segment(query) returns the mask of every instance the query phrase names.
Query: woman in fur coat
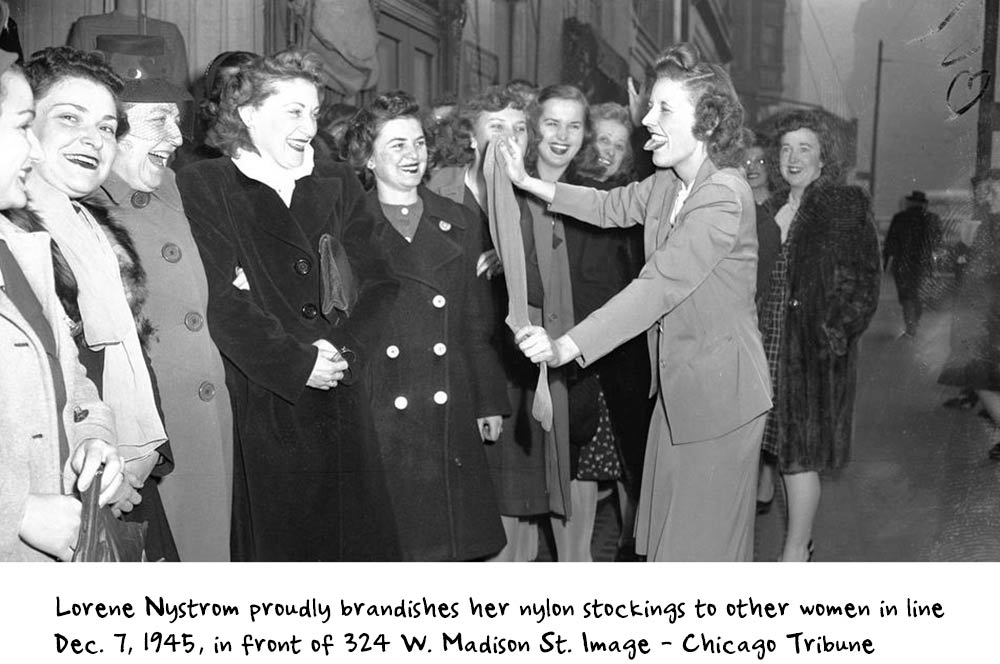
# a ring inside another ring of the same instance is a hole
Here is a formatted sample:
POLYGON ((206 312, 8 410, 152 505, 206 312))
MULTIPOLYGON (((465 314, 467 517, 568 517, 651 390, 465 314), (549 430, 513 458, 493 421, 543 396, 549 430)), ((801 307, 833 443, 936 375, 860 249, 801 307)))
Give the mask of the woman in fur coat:
POLYGON ((869 324, 877 306, 880 280, 878 240, 867 195, 858 188, 840 185, 843 168, 835 134, 825 113, 795 110, 776 119, 771 148, 777 153, 770 161, 778 166, 786 190, 776 194, 774 210, 782 238, 781 252, 772 270, 768 294, 762 310, 765 344, 778 344, 774 406, 765 429, 765 441, 775 440, 788 503, 788 528, 781 561, 804 561, 812 557, 812 528, 820 496, 819 472, 841 468, 850 457, 859 337, 869 324))

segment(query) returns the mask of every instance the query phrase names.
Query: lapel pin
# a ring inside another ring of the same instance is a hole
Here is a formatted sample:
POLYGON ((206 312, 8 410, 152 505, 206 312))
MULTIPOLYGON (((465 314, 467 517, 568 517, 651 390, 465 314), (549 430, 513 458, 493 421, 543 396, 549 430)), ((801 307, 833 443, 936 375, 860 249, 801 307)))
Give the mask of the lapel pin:
POLYGON ((446 232, 450 231, 452 226, 448 221, 441 220, 438 225, 441 231, 446 232))

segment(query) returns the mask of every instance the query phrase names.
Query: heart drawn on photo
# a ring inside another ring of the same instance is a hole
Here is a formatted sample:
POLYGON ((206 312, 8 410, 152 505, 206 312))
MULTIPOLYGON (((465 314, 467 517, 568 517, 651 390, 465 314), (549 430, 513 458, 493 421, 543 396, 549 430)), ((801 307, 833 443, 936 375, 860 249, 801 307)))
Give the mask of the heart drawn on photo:
POLYGON ((947 90, 946 99, 946 104, 953 114, 952 119, 962 115, 973 107, 983 96, 989 87, 992 79, 992 73, 985 69, 974 73, 970 70, 962 70, 954 77, 947 90), (975 95, 966 101, 960 106, 956 107, 952 100, 952 96, 956 89, 966 88, 970 94, 978 80, 979 88, 975 95), (964 86, 958 86, 958 82, 966 78, 964 86))

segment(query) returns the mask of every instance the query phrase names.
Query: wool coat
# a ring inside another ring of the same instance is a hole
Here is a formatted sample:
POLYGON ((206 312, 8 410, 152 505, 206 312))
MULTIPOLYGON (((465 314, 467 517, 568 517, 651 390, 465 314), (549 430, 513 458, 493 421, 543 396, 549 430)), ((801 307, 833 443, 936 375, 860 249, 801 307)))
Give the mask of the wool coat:
POLYGON ((202 261, 183 210, 172 171, 167 170, 160 188, 151 193, 135 191, 113 172, 102 186, 99 194, 131 236, 147 276, 143 313, 150 327, 145 346, 156 377, 165 426, 175 457, 175 470, 161 482, 160 493, 182 561, 229 561, 230 541, 232 457, 232 418, 222 359, 209 334, 206 322, 208 290, 202 261))
POLYGON ((25 233, 0 215, 0 238, 5 241, 33 290, 52 329, 65 386, 67 400, 63 412, 57 412, 56 391, 49 363, 51 359, 32 327, 4 292, 0 290, 0 411, 0 561, 46 561, 52 558, 28 545, 18 537, 28 494, 71 494, 75 479, 68 466, 60 467, 60 418, 71 450, 87 439, 96 438, 116 445, 114 421, 110 408, 99 400, 98 393, 77 358, 77 349, 69 331, 72 325, 55 294, 49 236, 45 233, 25 233))
POLYGON ((410 243, 385 218, 374 190, 369 195, 369 207, 375 219, 375 241, 384 248, 401 288, 386 324, 383 346, 371 354, 372 404, 382 462, 385 469, 404 560, 449 561, 481 558, 499 551, 506 543, 482 441, 475 421, 480 417, 510 414, 504 375, 498 352, 491 344, 493 325, 489 284, 475 276, 475 265, 480 252, 479 221, 468 209, 423 188, 418 190, 424 211, 410 243))
POLYGON ((358 179, 345 165, 318 160, 312 173, 297 180, 289 208, 272 188, 241 173, 229 157, 193 163, 180 171, 176 181, 206 270, 209 292, 207 326, 225 361, 235 424, 232 541, 233 560, 280 561, 337 561, 396 559, 399 555, 384 475, 379 463, 365 366, 373 353, 384 351, 380 339, 399 286, 373 236, 374 224, 358 179), (324 338, 340 350, 351 366, 348 379, 328 391, 306 387, 318 355, 311 343, 324 338), (331 239, 346 305, 356 297, 353 307, 325 309, 320 244, 324 235, 331 239))
MULTIPOLYGON (((550 509, 546 473, 545 432, 530 414, 538 372, 537 367, 528 361, 513 342, 513 334, 505 322, 508 306, 508 295, 504 278, 499 274, 489 281, 484 274, 479 280, 489 282, 492 293, 493 346, 500 355, 507 382, 507 392, 512 414, 504 419, 501 439, 486 446, 488 464, 502 514, 506 516, 529 516, 547 513, 550 509)), ((482 251, 493 248, 486 215, 464 183, 465 169, 461 167, 447 167, 435 172, 427 186, 430 190, 462 205, 476 215, 479 221, 482 251)), ((527 254, 533 254, 534 238, 532 230, 532 217, 523 198, 519 197, 521 205, 521 226, 527 254)), ((542 301, 540 275, 529 270, 528 279, 529 298, 540 306, 542 301)))
MULTIPOLYGON (((857 187, 813 184, 807 187, 787 237, 788 275, 788 301, 779 358, 775 415, 779 439, 779 462, 783 473, 840 469, 850 458, 857 373, 858 340, 870 322, 878 304, 880 284, 880 260, 878 240, 867 195, 857 187)), ((785 200, 776 200, 779 209, 785 200)))

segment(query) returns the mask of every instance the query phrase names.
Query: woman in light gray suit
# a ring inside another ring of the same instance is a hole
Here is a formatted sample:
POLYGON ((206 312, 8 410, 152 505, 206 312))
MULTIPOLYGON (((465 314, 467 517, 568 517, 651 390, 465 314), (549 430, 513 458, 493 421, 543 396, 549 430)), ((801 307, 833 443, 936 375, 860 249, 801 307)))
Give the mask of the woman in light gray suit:
POLYGON ((666 50, 656 62, 648 112, 642 121, 652 136, 644 148, 651 151, 658 171, 646 180, 606 192, 541 181, 526 175, 519 151, 509 142, 502 149, 511 181, 551 204, 551 210, 604 227, 643 225, 646 262, 639 276, 607 303, 561 337, 552 340, 541 327, 527 326, 516 335, 522 350, 531 360, 557 367, 575 359, 585 367, 639 333, 648 333, 654 381, 650 393, 658 393, 647 445, 636 527, 636 551, 654 561, 739 561, 752 559, 758 457, 765 413, 771 408, 771 389, 754 306, 757 247, 754 201, 749 187, 735 168, 742 156, 742 109, 727 73, 717 65, 701 62, 696 47, 683 43, 666 50))

